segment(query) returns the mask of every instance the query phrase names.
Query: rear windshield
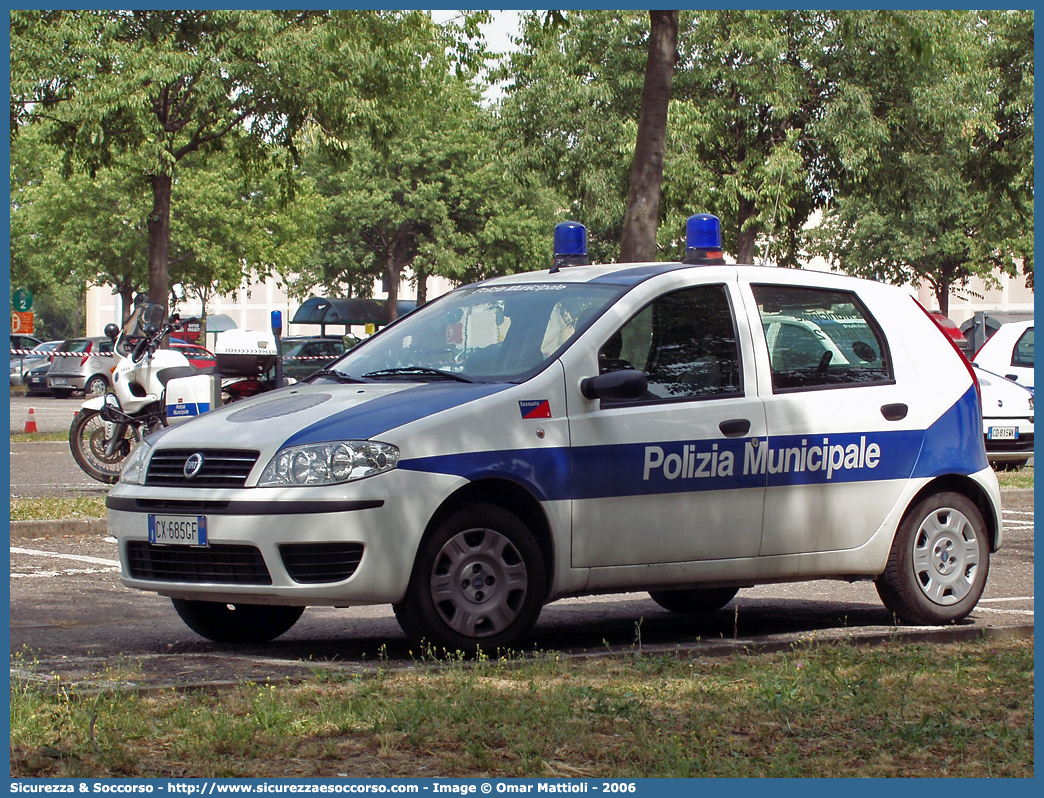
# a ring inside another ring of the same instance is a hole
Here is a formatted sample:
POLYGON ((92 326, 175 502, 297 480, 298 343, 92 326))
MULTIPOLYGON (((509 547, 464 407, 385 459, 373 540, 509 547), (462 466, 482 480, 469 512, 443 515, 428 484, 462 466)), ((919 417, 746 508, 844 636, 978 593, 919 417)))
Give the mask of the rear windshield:
POLYGON ((412 381, 448 378, 479 382, 514 382, 529 378, 557 356, 624 291, 623 287, 582 283, 526 283, 514 285, 475 286, 458 290, 420 308, 350 351, 335 367, 337 372, 355 379, 412 381))

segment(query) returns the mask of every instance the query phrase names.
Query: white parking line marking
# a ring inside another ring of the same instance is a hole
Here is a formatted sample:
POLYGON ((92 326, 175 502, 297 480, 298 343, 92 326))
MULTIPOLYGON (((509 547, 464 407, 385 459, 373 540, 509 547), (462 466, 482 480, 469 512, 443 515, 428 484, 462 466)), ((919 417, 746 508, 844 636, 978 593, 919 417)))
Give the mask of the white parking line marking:
POLYGON ((46 577, 50 578, 69 575, 92 574, 110 573, 118 571, 119 567, 110 567, 102 569, 66 569, 62 571, 37 571, 30 573, 11 573, 10 578, 33 578, 46 577))
POLYGON ((9 551, 13 554, 18 554, 66 559, 82 562, 119 568, 120 564, 118 560, 111 560, 87 556, 67 554, 27 549, 12 546, 9 551))
POLYGON ((1004 597, 998 598, 980 599, 980 603, 1014 602, 1017 601, 1032 601, 1035 599, 1031 596, 1026 597, 1004 597))
POLYGON ((1008 614, 1023 615, 1032 617, 1034 614, 1034 610, 1008 610, 996 608, 982 607, 977 607, 975 611, 980 612, 999 613, 1008 614))

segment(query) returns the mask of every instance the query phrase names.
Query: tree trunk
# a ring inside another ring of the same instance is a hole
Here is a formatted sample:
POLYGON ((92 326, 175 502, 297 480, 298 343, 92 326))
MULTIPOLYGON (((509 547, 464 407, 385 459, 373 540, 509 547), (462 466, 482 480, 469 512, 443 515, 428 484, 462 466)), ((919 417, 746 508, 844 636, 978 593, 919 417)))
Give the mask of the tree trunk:
POLYGON ((394 247, 392 251, 389 255, 386 261, 386 272, 388 280, 388 297, 386 301, 386 305, 388 312, 388 321, 391 322, 398 318, 398 288, 402 269, 402 265, 398 260, 397 254, 394 247))
POLYGON ((121 327, 125 324, 131 314, 133 308, 134 288, 128 280, 122 280, 118 286, 118 294, 121 299, 121 327))
POLYGON ((149 296, 151 301, 167 307, 169 290, 168 259, 170 239, 170 214, 172 187, 172 177, 168 175, 152 175, 151 180, 153 191, 153 208, 148 218, 149 246, 149 296))
POLYGON ((656 254, 656 242, 668 113, 674 65, 676 61, 679 20, 679 11, 650 11, 651 24, 648 55, 634 157, 630 177, 630 184, 621 241, 620 262, 654 261, 656 254))
POLYGON ((416 272, 417 288, 416 303, 418 308, 419 307, 427 302, 427 285, 426 283, 428 275, 426 269, 418 269, 416 272))
POLYGON ((757 230, 756 225, 744 231, 744 223, 753 216, 756 210, 755 202, 741 197, 738 206, 737 231, 737 250, 735 256, 738 264, 754 264, 754 259, 757 230))

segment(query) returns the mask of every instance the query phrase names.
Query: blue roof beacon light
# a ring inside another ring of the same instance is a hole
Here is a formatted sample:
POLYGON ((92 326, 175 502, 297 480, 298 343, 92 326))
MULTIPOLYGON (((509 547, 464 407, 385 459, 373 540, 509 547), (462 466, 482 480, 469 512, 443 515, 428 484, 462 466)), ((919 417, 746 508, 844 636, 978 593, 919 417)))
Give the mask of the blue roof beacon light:
POLYGON ((708 214, 697 214, 688 218, 686 225, 686 250, 683 263, 688 264, 715 265, 724 265, 725 263, 721 246, 721 232, 720 221, 716 216, 708 214))
POLYGON ((557 273, 562 266, 588 265, 586 233, 586 228, 578 222, 568 221, 557 224, 554 229, 554 250, 553 263, 549 273, 557 273))

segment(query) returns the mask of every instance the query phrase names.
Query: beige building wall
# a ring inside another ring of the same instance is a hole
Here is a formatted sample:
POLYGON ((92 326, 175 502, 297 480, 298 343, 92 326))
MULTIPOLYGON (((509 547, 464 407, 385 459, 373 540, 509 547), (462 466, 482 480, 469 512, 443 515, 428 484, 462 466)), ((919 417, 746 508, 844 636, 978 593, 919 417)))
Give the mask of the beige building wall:
MULTIPOLYGON (((290 325, 289 321, 301 305, 302 301, 290 298, 274 277, 261 283, 245 286, 236 296, 228 295, 217 296, 209 301, 206 311, 208 315, 225 314, 232 318, 239 329, 271 331, 271 311, 278 310, 283 313, 283 336, 320 334, 318 325, 290 325)), ((107 286, 97 286, 88 289, 86 307, 86 336, 100 336, 108 322, 122 323, 121 298, 107 286)), ((454 287, 444 278, 430 277, 427 282, 429 301, 447 292, 454 287)), ((178 303, 177 311, 185 318, 200 316, 202 309, 198 301, 186 300, 178 303)), ((400 284, 398 295, 400 299, 416 299, 416 289, 405 277, 400 284)), ((377 280, 374 287, 374 298, 387 299, 387 292, 381 292, 381 283, 377 280)), ((328 327, 326 332, 341 333, 342 327, 328 327)), ((359 336, 365 332, 361 326, 352 330, 359 336)))

